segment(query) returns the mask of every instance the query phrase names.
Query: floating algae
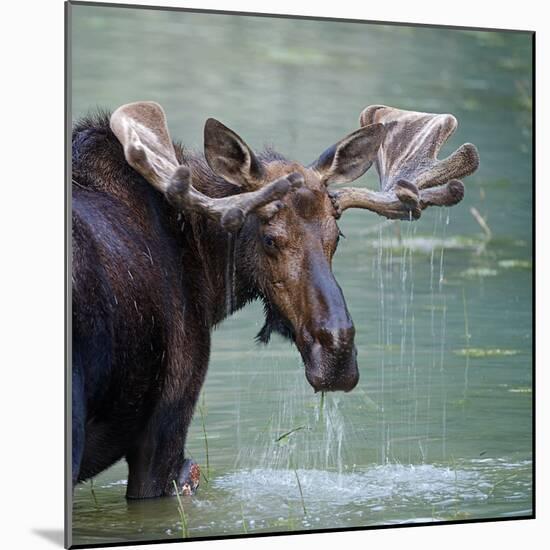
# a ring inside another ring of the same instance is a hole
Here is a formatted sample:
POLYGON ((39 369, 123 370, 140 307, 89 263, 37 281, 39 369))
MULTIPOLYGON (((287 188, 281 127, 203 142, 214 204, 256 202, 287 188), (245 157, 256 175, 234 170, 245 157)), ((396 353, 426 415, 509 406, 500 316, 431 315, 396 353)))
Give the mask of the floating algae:
POLYGON ((498 262, 499 267, 504 268, 532 269, 532 262, 527 260, 510 259, 508 260, 502 260, 498 262))
POLYGON ((416 253, 431 254, 434 250, 439 251, 440 249, 461 250, 477 250, 484 240, 479 238, 474 238, 463 236, 442 237, 413 235, 414 236, 406 236, 399 240, 392 238, 379 238, 378 241, 374 240, 369 244, 374 248, 390 249, 395 253, 403 252, 405 250, 410 253, 416 253))
POLYGON ((490 277, 495 276, 499 273, 497 270, 485 267, 481 267, 477 268, 476 267, 472 267, 460 272, 460 276, 468 278, 481 277, 490 277))
POLYGON ((460 356, 468 356, 471 358, 480 358, 498 356, 513 356, 518 354, 521 352, 519 350, 507 349, 493 348, 495 349, 485 348, 467 348, 465 349, 461 349, 453 350, 453 353, 460 356))

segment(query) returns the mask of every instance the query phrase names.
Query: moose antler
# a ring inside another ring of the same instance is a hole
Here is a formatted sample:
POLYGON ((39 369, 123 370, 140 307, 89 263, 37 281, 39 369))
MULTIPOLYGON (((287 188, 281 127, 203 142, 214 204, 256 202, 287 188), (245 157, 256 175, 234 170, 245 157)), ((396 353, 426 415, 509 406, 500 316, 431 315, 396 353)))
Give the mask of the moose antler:
POLYGON ((170 203, 184 211, 192 211, 205 215, 218 222, 228 231, 236 232, 242 226, 248 213, 274 202, 275 211, 279 208, 276 202, 284 197, 289 190, 300 187, 303 183, 303 176, 295 172, 287 176, 277 179, 259 190, 223 198, 211 198, 197 191, 191 184, 191 173, 188 167, 181 165, 175 170, 166 192, 166 196, 170 203))
POLYGON ((270 183, 259 190, 222 198, 212 198, 200 192, 191 185, 192 175, 190 169, 184 165, 179 165, 167 125, 164 111, 159 104, 152 102, 138 102, 121 106, 112 115, 110 121, 111 128, 123 147, 126 161, 154 187, 165 195, 169 202, 183 211, 200 213, 219 223, 228 231, 237 231, 242 225, 248 213, 280 199, 291 189, 298 187, 303 183, 303 177, 295 173, 270 183))
POLYGON ((464 195, 464 184, 457 179, 472 174, 479 166, 479 157, 476 147, 469 143, 464 144, 447 158, 438 161, 437 156, 442 146, 457 128, 457 119, 449 114, 434 114, 408 111, 377 105, 368 107, 360 114, 360 125, 365 126, 375 123, 384 123, 387 132, 378 151, 375 163, 379 175, 381 191, 377 192, 362 188, 349 187, 331 191, 331 197, 339 215, 348 208, 365 208, 391 219, 417 219, 427 206, 452 206, 461 201, 464 195))

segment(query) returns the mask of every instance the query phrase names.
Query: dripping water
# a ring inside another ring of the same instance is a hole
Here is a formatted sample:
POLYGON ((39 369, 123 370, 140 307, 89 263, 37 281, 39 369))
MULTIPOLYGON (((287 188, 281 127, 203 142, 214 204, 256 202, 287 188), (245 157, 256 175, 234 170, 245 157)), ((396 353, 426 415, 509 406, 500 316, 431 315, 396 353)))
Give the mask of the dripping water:
MULTIPOLYGON (((390 382, 394 378, 393 373, 394 357, 393 359, 392 336, 393 310, 393 277, 392 273, 393 269, 393 246, 388 246, 385 252, 385 274, 387 281, 386 287, 387 291, 387 297, 384 304, 389 304, 389 310, 385 312, 386 322, 386 330, 384 352, 388 354, 387 365, 386 369, 389 371, 389 376, 390 382)), ((387 422, 386 429, 386 456, 389 456, 391 451, 390 445, 393 435, 391 422, 387 422)), ((393 403, 393 383, 387 383, 388 403, 393 403)), ((394 222, 394 227, 396 231, 396 238, 400 241, 400 222, 394 222)))
MULTIPOLYGON (((312 394, 311 389, 304 383, 302 369, 296 369, 290 386, 297 388, 295 392, 281 392, 272 405, 267 425, 259 431, 250 444, 240 449, 235 465, 236 470, 258 469, 285 472, 300 469, 330 471, 335 472, 341 477, 352 463, 357 462, 351 449, 353 445, 346 445, 346 440, 357 438, 357 431, 344 414, 345 400, 339 394, 327 393, 323 396, 319 394, 312 394), (314 400, 314 408, 310 407, 314 400)), ((283 387, 289 383, 289 374, 274 368, 270 371, 273 387, 283 387)))
POLYGON ((389 439, 386 439, 387 435, 386 430, 385 393, 385 363, 386 359, 385 354, 385 339, 384 335, 385 321, 384 281, 382 260, 383 250, 383 228, 379 225, 378 236, 378 241, 377 261, 374 273, 377 275, 379 299, 379 320, 378 324, 379 330, 378 340, 381 353, 380 376, 380 394, 381 398, 380 405, 381 446, 380 444, 381 456, 381 463, 385 464, 388 459, 386 451, 389 439))
MULTIPOLYGON (((442 402, 442 418, 441 422, 442 434, 442 451, 443 459, 447 458, 447 399, 446 376, 444 364, 444 357, 446 341, 446 327, 447 305, 446 295, 443 293, 444 273, 444 243, 441 248, 439 267, 439 290, 442 302, 440 349, 439 367, 440 371, 441 394, 442 402)), ((450 220, 448 211, 447 211, 443 230, 443 243, 445 242, 447 226, 450 220)), ((443 208, 439 214, 441 223, 443 220, 443 208)))
MULTIPOLYGON (((431 360, 427 375, 427 389, 426 412, 426 430, 425 437, 428 442, 430 438, 431 414, 432 382, 432 374, 436 367, 436 340, 435 317, 435 311, 436 307, 435 300, 434 280, 435 276, 434 262, 435 256, 435 245, 433 245, 430 252, 430 280, 429 284, 430 294, 430 323, 431 345, 431 360)), ((435 215, 432 233, 432 243, 435 243, 435 237, 439 230, 439 217, 435 215)), ((429 453, 429 446, 423 453, 423 459, 427 461, 429 453)))
POLYGON ((236 268, 235 261, 236 239, 232 233, 228 233, 225 275, 225 303, 226 317, 232 314, 235 308, 235 284, 236 268))
MULTIPOLYGON (((412 377, 412 390, 413 406, 409 408, 409 427, 411 424, 411 416, 412 414, 413 435, 417 437, 418 403, 417 383, 416 360, 416 342, 415 323, 414 300, 414 277, 412 253, 409 253, 410 292, 409 294, 410 306, 410 318, 411 334, 410 338, 411 342, 410 355, 410 370, 412 377)), ((412 463, 411 449, 412 441, 409 437, 409 463, 412 463)), ((413 239, 416 235, 417 227, 416 224, 412 229, 413 239)))

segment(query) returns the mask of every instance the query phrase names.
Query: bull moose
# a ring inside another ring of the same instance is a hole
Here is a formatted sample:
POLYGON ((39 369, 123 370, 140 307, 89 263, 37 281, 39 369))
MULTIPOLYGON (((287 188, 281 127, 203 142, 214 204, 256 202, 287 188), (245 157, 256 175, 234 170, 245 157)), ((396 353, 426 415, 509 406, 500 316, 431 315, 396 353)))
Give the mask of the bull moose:
POLYGON ((227 317, 253 300, 263 300, 266 321, 256 338, 266 344, 274 330, 295 343, 304 362, 306 378, 315 391, 351 391, 360 379, 354 342, 355 328, 331 266, 339 238, 338 219, 347 208, 365 208, 387 218, 413 220, 429 205, 452 206, 463 198, 464 186, 457 178, 471 174, 479 164, 476 147, 466 143, 446 159, 437 160, 438 151, 457 126, 455 117, 414 112, 373 105, 361 112, 359 128, 323 152, 311 165, 303 166, 270 149, 256 154, 236 133, 212 118, 204 127, 204 155, 172 142, 163 109, 153 101, 122 105, 110 116, 104 113, 90 116, 74 124, 72 140, 72 468, 73 484, 91 478, 123 457, 129 466, 127 498, 171 496, 176 490, 193 494, 198 484, 198 466, 183 457, 186 435, 209 362, 211 331, 227 317), (374 162, 380 176, 381 191, 333 185, 349 183, 363 175, 374 162))

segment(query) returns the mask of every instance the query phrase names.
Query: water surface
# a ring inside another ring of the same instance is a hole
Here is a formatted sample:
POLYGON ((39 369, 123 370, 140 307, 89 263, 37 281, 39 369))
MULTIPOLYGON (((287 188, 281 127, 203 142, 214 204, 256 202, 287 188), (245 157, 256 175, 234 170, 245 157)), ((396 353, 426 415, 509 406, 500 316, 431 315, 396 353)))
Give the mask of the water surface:
MULTIPOLYGON (((443 154, 469 140, 478 146, 482 161, 479 171, 466 180, 467 197, 454 209, 427 211, 417 223, 387 222, 371 213, 351 210, 339 221, 344 234, 333 267, 356 325, 361 382, 353 393, 320 397, 307 385, 298 352, 275 336, 267 348, 259 348, 252 339, 262 324, 261 306, 254 304, 232 316, 214 335, 209 375, 188 437, 188 454, 200 463, 206 476, 195 498, 183 498, 188 536, 200 536, 530 515, 532 502, 531 433, 532 312, 531 223, 531 72, 530 37, 525 34, 490 33, 181 13, 77 6, 73 8, 73 114, 75 118, 98 106, 109 108, 140 99, 158 100, 165 108, 173 135, 191 147, 201 147, 203 122, 212 115, 236 130, 255 148, 271 142, 283 153, 307 164, 324 149, 357 127, 357 116, 366 105, 381 103, 408 109, 454 113, 461 125, 443 154), (489 242, 469 211, 473 206, 486 218, 493 235, 489 242), (208 470, 204 434, 208 442, 208 470)), ((175 498, 126 503, 125 495, 126 466, 122 462, 74 491, 74 544, 181 537, 185 533, 175 498)), ((376 187, 374 170, 357 184, 376 187)))

